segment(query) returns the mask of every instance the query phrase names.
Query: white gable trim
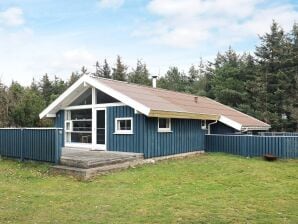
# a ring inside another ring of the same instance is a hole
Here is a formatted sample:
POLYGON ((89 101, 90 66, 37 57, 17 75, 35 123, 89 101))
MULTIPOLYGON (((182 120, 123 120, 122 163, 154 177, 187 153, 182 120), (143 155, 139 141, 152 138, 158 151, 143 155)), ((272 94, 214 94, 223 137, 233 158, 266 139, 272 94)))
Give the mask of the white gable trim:
POLYGON ((219 121, 227 125, 228 126, 233 128, 239 131, 241 131, 242 127, 242 125, 241 124, 230 119, 226 117, 221 115, 219 121))
POLYGON ((148 116, 150 112, 150 108, 149 108, 138 102, 125 95, 120 92, 115 90, 108 86, 100 82, 100 80, 93 78, 89 76, 85 76, 86 80, 87 83, 111 96, 116 99, 133 108, 148 116))
POLYGON ((59 106, 60 103, 68 96, 80 86, 84 81, 84 76, 79 79, 71 86, 62 94, 55 100, 45 109, 39 114, 40 119, 41 119, 45 117, 53 117, 52 115, 52 110, 59 106), (50 115, 51 113, 51 116, 48 115, 50 115))
POLYGON ((45 117, 56 117, 54 116, 53 116, 58 110, 63 108, 62 103, 70 94, 77 90, 78 87, 83 84, 85 88, 87 87, 86 83, 87 84, 100 90, 116 99, 129 106, 137 110, 146 115, 149 115, 150 110, 151 109, 147 107, 134 100, 119 92, 100 82, 100 80, 91 77, 87 75, 84 75, 78 80, 62 94, 45 109, 38 115, 41 119, 45 117))

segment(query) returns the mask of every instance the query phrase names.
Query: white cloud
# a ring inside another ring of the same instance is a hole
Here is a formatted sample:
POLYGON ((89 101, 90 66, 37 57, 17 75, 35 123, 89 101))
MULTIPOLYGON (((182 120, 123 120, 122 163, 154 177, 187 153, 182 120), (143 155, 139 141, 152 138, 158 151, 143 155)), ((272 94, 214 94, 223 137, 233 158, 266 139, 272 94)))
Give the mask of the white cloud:
POLYGON ((157 20, 154 22, 142 24, 133 32, 133 36, 139 36, 147 38, 151 42, 174 47, 186 48, 197 47, 203 44, 229 44, 249 38, 258 34, 263 34, 268 31, 273 19, 277 21, 284 29, 289 30, 293 24, 298 18, 298 13, 295 9, 295 6, 289 3, 278 4, 268 0, 207 0, 209 1, 201 0, 162 0, 152 0, 147 5, 148 11, 152 14, 157 16, 157 20))
POLYGON ((124 0, 99 0, 98 5, 100 6, 98 7, 105 8, 117 8, 121 7, 124 3, 124 0))
POLYGON ((23 17, 23 10, 20 8, 16 7, 13 7, 9 8, 4 11, 0 12, 0 25, 11 26, 17 26, 22 25, 26 22, 25 21, 23 17))

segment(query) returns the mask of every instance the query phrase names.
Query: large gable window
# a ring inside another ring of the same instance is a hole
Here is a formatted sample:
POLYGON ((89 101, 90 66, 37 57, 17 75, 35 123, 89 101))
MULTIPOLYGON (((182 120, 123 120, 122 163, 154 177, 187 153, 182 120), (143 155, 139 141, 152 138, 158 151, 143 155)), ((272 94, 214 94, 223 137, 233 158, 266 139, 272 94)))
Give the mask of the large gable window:
POLYGON ((96 104, 101 104, 112 103, 119 102, 119 101, 109 95, 108 95, 101 91, 97 89, 96 90, 96 104))
POLYGON ((171 132, 171 119, 169 118, 158 118, 158 132, 171 132))
POLYGON ((70 104, 70 106, 87 105, 91 105, 92 103, 92 89, 90 88, 88 89, 76 99, 70 104))
POLYGON ((133 118, 131 117, 127 117, 123 118, 115 118, 115 134, 133 134, 133 118))

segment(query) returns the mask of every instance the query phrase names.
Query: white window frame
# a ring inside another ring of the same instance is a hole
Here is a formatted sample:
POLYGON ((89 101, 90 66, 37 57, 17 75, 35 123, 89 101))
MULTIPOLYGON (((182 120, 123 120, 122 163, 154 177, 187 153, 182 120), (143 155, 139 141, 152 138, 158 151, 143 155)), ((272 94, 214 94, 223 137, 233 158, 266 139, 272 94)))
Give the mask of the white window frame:
POLYGON ((72 132, 73 129, 72 120, 66 120, 65 123, 65 132, 72 132), (69 125, 69 129, 67 129, 68 123, 69 125))
POLYGON ((115 130, 114 134, 133 134, 133 117, 123 117, 119 118, 115 118, 115 130), (131 122, 131 130, 118 130, 118 121, 122 121, 123 120, 130 120, 131 122))
POLYGON ((172 132, 171 127, 171 118, 158 118, 158 132, 165 132, 163 133, 168 132, 172 132), (159 120, 161 119, 168 119, 169 121, 169 127, 167 128, 160 128, 159 125, 159 120))
POLYGON ((201 120, 201 129, 203 130, 207 130, 207 121, 205 120, 201 120))

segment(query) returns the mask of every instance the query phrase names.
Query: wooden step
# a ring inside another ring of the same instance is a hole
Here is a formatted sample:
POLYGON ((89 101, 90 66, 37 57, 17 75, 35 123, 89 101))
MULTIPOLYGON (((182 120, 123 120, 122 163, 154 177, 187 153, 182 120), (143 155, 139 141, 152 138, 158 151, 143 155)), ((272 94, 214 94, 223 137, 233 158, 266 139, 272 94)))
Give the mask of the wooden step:
POLYGON ((114 171, 126 169, 130 167, 132 167, 143 164, 144 163, 144 159, 134 159, 134 160, 118 163, 101 166, 90 168, 81 168, 62 165, 56 165, 51 167, 52 172, 56 174, 65 174, 73 176, 81 180, 87 180, 95 176, 100 175, 101 175, 114 171))
POLYGON ((143 159, 143 157, 142 156, 136 157, 130 156, 126 156, 128 157, 112 158, 107 158, 103 160, 96 158, 92 159, 88 158, 89 159, 80 158, 76 158, 76 159, 69 157, 61 157, 60 161, 60 165, 65 166, 80 168, 88 169, 89 168, 100 167, 114 164, 127 162, 136 160, 137 159, 143 159))

